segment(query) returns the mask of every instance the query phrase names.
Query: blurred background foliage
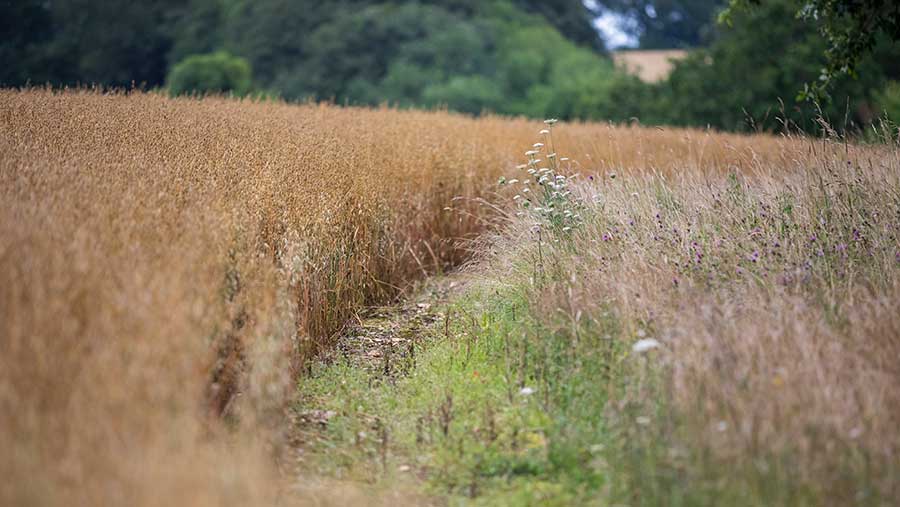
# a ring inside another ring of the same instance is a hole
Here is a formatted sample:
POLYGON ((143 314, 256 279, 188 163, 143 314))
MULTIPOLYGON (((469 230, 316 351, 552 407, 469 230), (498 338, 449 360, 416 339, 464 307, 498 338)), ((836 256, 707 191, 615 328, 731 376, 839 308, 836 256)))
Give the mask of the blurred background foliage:
POLYGON ((835 79, 829 98, 817 104, 797 98, 806 83, 815 82, 825 64, 826 40, 811 22, 795 15, 803 5, 796 0, 770 0, 730 13, 728 26, 714 21, 725 6, 724 0, 435 0, 401 1, 345 0, 158 0, 151 2, 80 0, 9 0, 0 2, 6 12, 0 23, 0 85, 13 86, 52 84, 57 86, 97 84, 119 87, 166 87, 171 94, 225 92, 245 95, 252 92, 295 100, 326 100, 355 105, 391 104, 400 107, 443 107, 476 115, 488 111, 504 114, 707 127, 726 130, 817 130, 816 115, 822 115, 837 127, 860 131, 883 116, 900 119, 900 45, 883 37, 858 63, 856 75, 835 79), (593 21, 603 13, 610 14, 641 49, 691 49, 662 82, 646 83, 614 66, 593 21))

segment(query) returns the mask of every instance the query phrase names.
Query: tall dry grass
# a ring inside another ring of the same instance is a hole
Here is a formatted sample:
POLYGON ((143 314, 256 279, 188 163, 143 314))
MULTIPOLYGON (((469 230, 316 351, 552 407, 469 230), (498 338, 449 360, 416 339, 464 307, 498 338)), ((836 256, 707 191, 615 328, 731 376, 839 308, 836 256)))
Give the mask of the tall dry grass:
POLYGON ((895 146, 853 146, 835 140, 798 139, 782 146, 780 161, 757 159, 747 166, 717 174, 686 164, 681 171, 649 172, 627 168, 616 175, 603 171, 580 187, 585 224, 565 234, 533 214, 527 214, 497 240, 494 266, 506 265, 507 280, 529 281, 533 309, 548 328, 572 341, 581 351, 609 350, 602 360, 610 361, 608 383, 593 388, 609 390, 610 402, 603 416, 615 441, 612 462, 621 496, 638 505, 893 505, 900 493, 900 191, 900 150, 895 146))
MULTIPOLYGON (((284 403, 304 359, 326 347, 356 308, 392 297, 410 280, 457 264, 467 256, 466 242, 490 223, 490 207, 479 205, 479 197, 491 197, 495 181, 520 159, 517 147, 529 144, 537 123, 489 117, 474 120, 453 114, 245 102, 214 98, 173 100, 154 94, 3 90, 0 94, 0 445, 0 503, 7 505, 214 505, 288 502, 273 467, 284 403)), ((560 148, 580 160, 585 171, 688 172, 694 176, 784 167, 805 156, 805 145, 790 140, 583 124, 570 126, 559 139, 560 148)))

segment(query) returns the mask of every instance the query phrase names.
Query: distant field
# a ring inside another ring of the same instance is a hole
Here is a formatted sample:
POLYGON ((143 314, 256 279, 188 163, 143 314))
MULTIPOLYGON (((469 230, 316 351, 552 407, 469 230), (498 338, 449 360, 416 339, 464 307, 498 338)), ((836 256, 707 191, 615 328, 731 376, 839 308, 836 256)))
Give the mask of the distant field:
MULTIPOLYGON (((514 172, 541 123, 495 117, 477 119, 446 113, 244 102, 217 98, 173 100, 160 95, 0 90, 0 425, 0 505, 256 505, 270 503, 279 492, 273 457, 277 458, 284 405, 309 358, 330 347, 336 334, 359 308, 391 299, 413 280, 456 266, 471 256, 472 238, 504 220, 487 202, 506 204, 498 194, 497 178, 514 172)), ((558 150, 574 160, 582 176, 641 175, 696 182, 729 174, 764 175, 806 168, 815 143, 794 139, 574 123, 558 129, 558 150)), ((851 160, 873 160, 882 152, 862 147, 839 146, 851 160)))
POLYGON ((637 76, 645 82, 655 82, 665 80, 673 68, 674 62, 687 57, 687 51, 683 50, 620 50, 612 53, 613 61, 628 72, 637 76))

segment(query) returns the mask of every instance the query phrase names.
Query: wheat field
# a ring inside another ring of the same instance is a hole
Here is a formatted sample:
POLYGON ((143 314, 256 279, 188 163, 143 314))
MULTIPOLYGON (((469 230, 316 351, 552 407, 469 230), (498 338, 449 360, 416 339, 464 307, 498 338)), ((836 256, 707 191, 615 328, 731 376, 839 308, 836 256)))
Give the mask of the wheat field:
MULTIPOLYGON (((473 238, 506 220, 495 206, 508 200, 498 194, 497 178, 512 173, 541 123, 490 116, 475 118, 447 113, 242 101, 223 98, 171 99, 158 94, 31 90, 0 90, 0 450, 0 505, 257 505, 286 501, 277 473, 284 407, 307 359, 326 349, 357 308, 395 298, 413 280, 457 266, 469 257, 473 238)), ((751 175, 805 165, 817 144, 797 139, 573 123, 558 130, 559 149, 574 159, 583 175, 644 174, 666 178, 689 173, 693 182, 734 172, 751 175)), ((864 147, 841 146, 848 153, 868 153, 864 147)))

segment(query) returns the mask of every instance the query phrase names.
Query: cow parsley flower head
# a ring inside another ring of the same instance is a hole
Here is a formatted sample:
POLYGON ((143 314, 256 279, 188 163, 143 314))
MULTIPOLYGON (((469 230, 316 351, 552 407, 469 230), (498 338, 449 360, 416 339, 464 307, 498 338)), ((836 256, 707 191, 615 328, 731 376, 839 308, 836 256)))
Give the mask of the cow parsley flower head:
POLYGON ((660 347, 662 345, 656 339, 650 338, 646 338, 638 341, 634 344, 632 348, 633 352, 638 353, 644 353, 650 350, 660 347))

